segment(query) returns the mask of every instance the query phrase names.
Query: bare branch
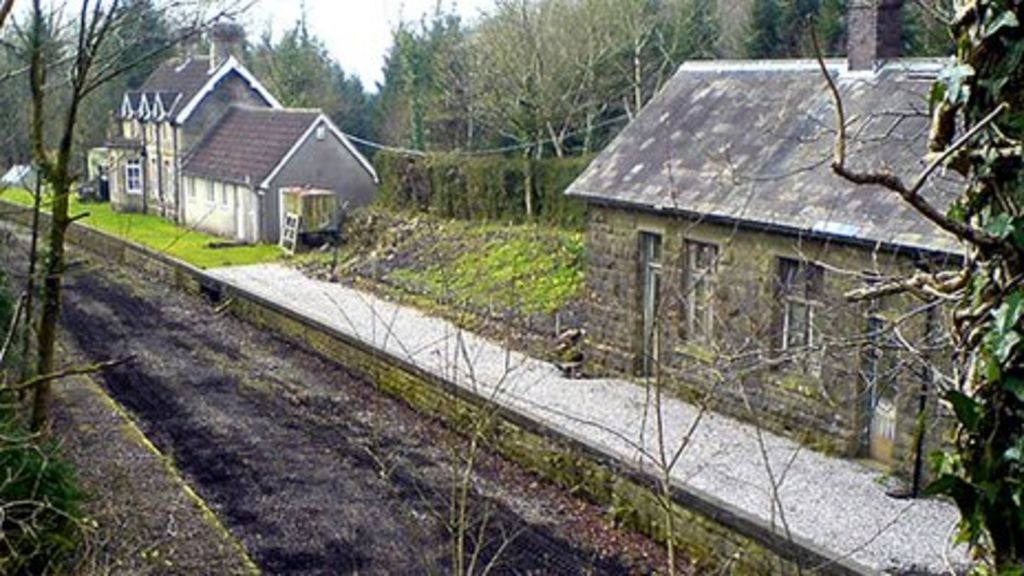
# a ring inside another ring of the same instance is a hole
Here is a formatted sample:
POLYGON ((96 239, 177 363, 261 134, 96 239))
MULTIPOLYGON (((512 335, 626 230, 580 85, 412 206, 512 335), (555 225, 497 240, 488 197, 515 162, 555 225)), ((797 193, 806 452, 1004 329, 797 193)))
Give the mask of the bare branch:
POLYGON ((8 17, 12 11, 14 3, 14 0, 3 0, 2 4, 0 4, 0 29, 2 29, 5 22, 8 17))
POLYGON ((835 106, 837 131, 832 168, 833 172, 850 182, 859 185, 878 185, 896 193, 923 216, 938 226, 962 240, 980 247, 995 249, 1005 249, 1003 241, 982 230, 950 218, 920 195, 920 191, 937 168, 953 154, 971 140, 986 126, 1006 109, 1006 104, 1001 105, 944 152, 917 177, 912 186, 908 186, 899 176, 887 171, 861 172, 847 167, 847 147, 846 114, 841 95, 834 79, 826 66, 817 37, 812 28, 812 38, 816 58, 835 106))
POLYGON ((28 390, 40 385, 48 383, 68 377, 75 376, 92 374, 122 365, 132 360, 135 356, 129 356, 121 359, 102 362, 84 366, 74 367, 46 374, 33 377, 25 381, 10 387, 11 390, 18 391, 28 390))

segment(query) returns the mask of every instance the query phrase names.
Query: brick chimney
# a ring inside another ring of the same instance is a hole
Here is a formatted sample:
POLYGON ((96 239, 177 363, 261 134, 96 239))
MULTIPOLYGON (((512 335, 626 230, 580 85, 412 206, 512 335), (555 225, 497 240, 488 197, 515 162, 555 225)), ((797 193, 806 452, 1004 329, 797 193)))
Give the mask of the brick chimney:
POLYGON ((902 41, 902 10, 903 0, 850 0, 848 16, 848 45, 847 49, 849 69, 855 71, 866 71, 875 70, 884 60, 901 57, 902 41))
POLYGON ((245 32, 241 25, 230 22, 221 22, 214 25, 209 33, 210 55, 210 71, 214 70, 230 56, 239 57, 245 40, 245 32))

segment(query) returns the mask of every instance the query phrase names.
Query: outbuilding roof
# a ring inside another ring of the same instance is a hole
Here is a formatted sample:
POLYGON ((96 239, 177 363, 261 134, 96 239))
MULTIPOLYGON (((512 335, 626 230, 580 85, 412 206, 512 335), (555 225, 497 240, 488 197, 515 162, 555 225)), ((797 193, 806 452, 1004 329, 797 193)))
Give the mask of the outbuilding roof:
MULTIPOLYGON (((835 110, 816 60, 686 63, 651 102, 593 162, 566 192, 589 201, 786 231, 793 234, 837 238, 851 242, 959 254, 959 242, 924 219, 893 193, 878 187, 857 187, 834 175, 830 169, 835 135, 835 110)), ((923 168, 930 122, 928 96, 943 63, 935 60, 893 60, 874 72, 849 72, 845 60, 826 63, 842 94, 847 116, 849 140, 848 165, 860 169, 887 169, 910 180, 923 168)), ((924 194, 937 205, 948 206, 960 190, 956 178, 939 173, 924 194)))
POLYGON ((272 172, 321 115, 318 110, 273 109, 242 106, 233 106, 186 158, 183 166, 184 174, 238 183, 247 183, 257 186, 272 172))

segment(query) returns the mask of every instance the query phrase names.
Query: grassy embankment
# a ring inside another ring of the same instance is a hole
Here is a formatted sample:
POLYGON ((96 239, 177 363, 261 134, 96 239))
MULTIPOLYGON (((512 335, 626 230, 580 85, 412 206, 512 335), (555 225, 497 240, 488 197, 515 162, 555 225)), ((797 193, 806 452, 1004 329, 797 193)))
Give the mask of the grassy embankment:
MULTIPOLYGON (((479 318, 500 319, 536 329, 539 318, 563 314, 581 299, 584 281, 584 237, 579 231, 541 225, 449 220, 418 213, 397 212, 376 208, 357 214, 346 227, 347 242, 340 254, 338 274, 431 312, 441 314, 471 328, 475 322, 465 314, 479 318)), ((326 277, 332 258, 331 254, 311 254, 299 258, 304 267, 326 277)))
MULTIPOLYGON (((213 243, 225 241, 224 239, 180 226, 155 215, 114 212, 108 203, 81 203, 72 195, 69 209, 72 215, 88 212, 88 216, 79 221, 83 224, 148 247, 201 268, 244 265, 274 261, 282 257, 281 249, 273 245, 258 245, 223 247, 212 247, 213 243)), ((0 192, 0 199, 25 206, 32 206, 33 196, 25 190, 10 188, 0 192)), ((49 202, 44 197, 44 210, 49 202)))

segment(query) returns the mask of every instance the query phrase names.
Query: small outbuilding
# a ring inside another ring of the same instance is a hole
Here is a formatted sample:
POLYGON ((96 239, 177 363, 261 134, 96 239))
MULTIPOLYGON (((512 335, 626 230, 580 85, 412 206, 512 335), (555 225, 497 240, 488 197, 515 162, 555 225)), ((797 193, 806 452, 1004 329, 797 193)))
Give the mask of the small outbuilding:
MULTIPOLYGON (((938 269, 959 264, 962 246, 891 192, 877 187, 858 187, 831 173, 836 111, 818 61, 719 61, 686 63, 652 101, 567 190, 569 195, 587 201, 587 294, 588 372, 661 379, 682 395, 711 402, 712 408, 845 455, 869 457, 902 470, 917 469, 942 427, 937 396, 942 364, 948 360, 938 329, 943 309, 894 296, 868 304, 851 304, 843 295, 869 278, 885 278, 923 268, 938 269)), ((825 62, 846 104, 850 164, 859 168, 885 169, 910 179, 923 168, 930 120, 928 98, 943 66, 942 60, 899 59, 901 1, 851 3, 849 59, 825 62)), ((924 194, 943 210, 957 194, 959 183, 940 175, 924 194)))
POLYGON ((182 169, 184 194, 184 222, 188 225, 242 241, 275 243, 279 241, 286 213, 283 208, 285 191, 294 188, 313 188, 334 193, 336 206, 356 207, 370 203, 376 191, 377 175, 369 161, 358 152, 346 136, 323 114, 316 110, 278 109, 234 106, 184 160, 182 169))

